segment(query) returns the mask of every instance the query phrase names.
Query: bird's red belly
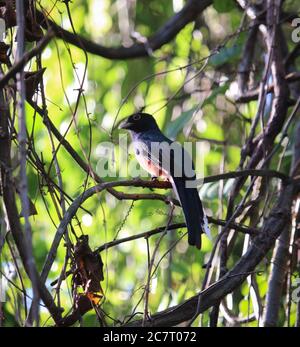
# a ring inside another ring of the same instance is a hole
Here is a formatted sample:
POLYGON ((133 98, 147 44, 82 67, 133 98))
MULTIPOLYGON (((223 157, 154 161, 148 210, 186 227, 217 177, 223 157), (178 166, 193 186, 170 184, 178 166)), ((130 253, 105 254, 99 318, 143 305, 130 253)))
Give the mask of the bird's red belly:
POLYGON ((156 165, 150 160, 140 155, 139 155, 137 159, 142 167, 153 176, 158 177, 162 177, 166 179, 169 179, 169 174, 162 168, 156 165))

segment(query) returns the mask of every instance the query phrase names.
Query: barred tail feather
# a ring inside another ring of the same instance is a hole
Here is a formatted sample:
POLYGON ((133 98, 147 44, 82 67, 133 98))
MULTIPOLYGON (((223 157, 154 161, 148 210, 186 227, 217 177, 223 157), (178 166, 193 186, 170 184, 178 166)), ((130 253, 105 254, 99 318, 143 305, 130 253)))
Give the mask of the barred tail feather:
POLYGON ((212 241, 212 237, 209 225, 208 224, 207 216, 206 215, 204 211, 203 212, 203 218, 202 229, 209 239, 212 241))

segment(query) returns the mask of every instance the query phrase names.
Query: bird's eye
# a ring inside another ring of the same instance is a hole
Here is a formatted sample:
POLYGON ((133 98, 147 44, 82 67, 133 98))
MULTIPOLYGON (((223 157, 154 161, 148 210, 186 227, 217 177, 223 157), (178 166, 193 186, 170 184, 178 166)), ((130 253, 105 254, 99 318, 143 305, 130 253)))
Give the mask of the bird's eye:
POLYGON ((133 115, 133 120, 135 120, 136 121, 141 119, 141 118, 140 114, 137 114, 133 115))

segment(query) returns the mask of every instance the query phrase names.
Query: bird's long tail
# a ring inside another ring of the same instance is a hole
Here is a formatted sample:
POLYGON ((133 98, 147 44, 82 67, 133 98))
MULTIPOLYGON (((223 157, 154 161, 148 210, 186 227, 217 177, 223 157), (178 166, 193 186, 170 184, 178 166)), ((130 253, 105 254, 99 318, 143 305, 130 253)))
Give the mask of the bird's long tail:
POLYGON ((201 247, 201 234, 206 233, 210 239, 211 238, 207 218, 203 210, 202 204, 197 190, 196 188, 186 188, 185 184, 185 180, 179 179, 173 179, 172 184, 177 196, 180 201, 182 207, 186 222, 188 231, 188 241, 190 245, 195 245, 199 250, 201 247))

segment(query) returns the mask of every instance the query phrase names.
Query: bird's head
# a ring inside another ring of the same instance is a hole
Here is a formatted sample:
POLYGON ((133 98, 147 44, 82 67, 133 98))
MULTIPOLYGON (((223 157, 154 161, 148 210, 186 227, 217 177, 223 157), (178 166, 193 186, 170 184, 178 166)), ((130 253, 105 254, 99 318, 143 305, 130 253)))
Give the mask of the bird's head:
POLYGON ((150 130, 155 130, 159 129, 157 124, 153 116, 149 114, 140 112, 138 112, 126 118, 120 123, 119 128, 124 129, 130 130, 138 133, 150 130))

